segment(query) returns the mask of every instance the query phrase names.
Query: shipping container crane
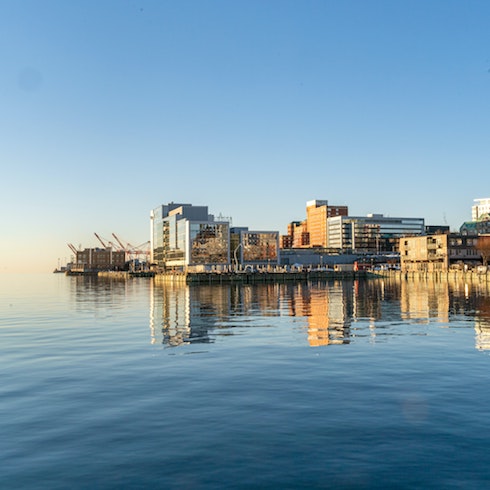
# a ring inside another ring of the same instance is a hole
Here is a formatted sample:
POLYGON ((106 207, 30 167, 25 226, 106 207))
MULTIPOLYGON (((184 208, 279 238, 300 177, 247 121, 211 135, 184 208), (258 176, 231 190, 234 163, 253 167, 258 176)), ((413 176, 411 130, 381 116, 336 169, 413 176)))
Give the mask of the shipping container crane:
POLYGON ((78 251, 71 243, 69 243, 67 244, 70 249, 75 255, 75 258, 78 251))
POLYGON ((130 242, 125 242, 126 244, 113 232, 112 235, 120 246, 128 255, 128 260, 133 261, 137 260, 140 261, 149 262, 150 252, 149 245, 150 247, 150 241, 147 241, 135 247, 130 242))
POLYGON ((98 234, 94 232, 94 234, 99 241, 103 246, 105 249, 109 248, 104 242, 98 234))
POLYGON ((127 247, 125 247, 121 241, 115 234, 116 233, 112 233, 112 235, 115 239, 121 248, 122 250, 126 252, 127 251, 127 247))
POLYGON ((150 241, 147 241, 131 249, 131 253, 137 258, 144 261, 149 262, 150 256, 150 241))

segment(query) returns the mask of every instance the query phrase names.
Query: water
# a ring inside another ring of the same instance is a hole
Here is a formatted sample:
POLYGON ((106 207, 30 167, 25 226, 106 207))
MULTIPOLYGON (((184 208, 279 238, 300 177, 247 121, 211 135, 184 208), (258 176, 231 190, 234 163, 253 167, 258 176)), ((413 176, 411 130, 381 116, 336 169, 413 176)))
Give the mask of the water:
POLYGON ((144 278, 123 282, 53 275, 0 276, 0 489, 113 488, 481 488, 490 485, 490 467, 485 462, 490 442, 490 297, 489 286, 459 283, 372 281, 279 285, 211 286, 162 286, 144 278))

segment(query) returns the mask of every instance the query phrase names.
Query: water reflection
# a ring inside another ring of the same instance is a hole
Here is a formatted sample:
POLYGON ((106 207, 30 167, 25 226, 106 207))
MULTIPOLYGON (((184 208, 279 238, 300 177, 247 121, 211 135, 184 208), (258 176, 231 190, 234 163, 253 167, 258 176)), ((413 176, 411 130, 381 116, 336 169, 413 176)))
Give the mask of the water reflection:
POLYGON ((480 350, 490 350, 490 300, 482 296, 478 295, 475 299, 475 320, 476 342, 476 347, 480 350))
POLYGON ((391 279, 301 283, 283 284, 211 285, 189 286, 184 284, 151 282, 151 301, 150 324, 152 343, 176 346, 191 343, 213 343, 218 336, 233 335, 235 326, 255 326, 265 319, 278 328, 280 317, 297 317, 305 339, 311 347, 353 343, 367 338, 370 342, 383 342, 394 336, 427 335, 431 326, 442 328, 452 327, 451 323, 463 318, 472 320, 471 326, 475 328, 475 343, 477 349, 490 349, 490 298, 489 285, 441 281, 391 279))
POLYGON ((132 307, 136 308, 137 301, 148 294, 151 286, 148 280, 143 278, 131 280, 127 280, 103 278, 88 275, 86 276, 73 276, 69 278, 69 293, 72 299, 72 303, 77 311, 83 313, 88 313, 97 317, 105 317, 113 312, 118 311, 126 310, 132 307))

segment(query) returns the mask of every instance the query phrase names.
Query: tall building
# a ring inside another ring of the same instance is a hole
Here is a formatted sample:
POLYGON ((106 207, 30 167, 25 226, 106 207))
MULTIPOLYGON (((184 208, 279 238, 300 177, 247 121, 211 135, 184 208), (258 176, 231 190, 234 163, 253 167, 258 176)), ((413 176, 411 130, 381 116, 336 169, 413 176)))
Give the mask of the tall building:
POLYGON ((422 235, 425 231, 425 224, 423 218, 407 218, 385 217, 381 214, 370 214, 365 217, 339 216, 328 218, 327 227, 328 238, 327 247, 343 250, 347 250, 359 252, 390 252, 398 251, 398 241, 401 236, 414 235, 422 235))
POLYGON ((287 235, 281 237, 281 242, 282 248, 298 248, 327 247, 328 237, 328 231, 327 222, 328 218, 338 216, 348 216, 348 207, 343 205, 337 205, 335 206, 329 205, 327 200, 311 200, 306 203, 306 219, 302 221, 294 221, 289 223, 287 235))
POLYGON ((332 217, 339 216, 348 216, 348 206, 330 206, 326 200, 313 200, 307 202, 306 206, 307 222, 307 230, 309 234, 309 245, 312 247, 327 247, 328 235, 327 220, 332 217))
POLYGON ((472 221, 490 220, 490 198, 480 198, 473 201, 478 204, 472 205, 472 221))
POLYGON ((309 234, 307 230, 307 221, 305 220, 300 222, 296 220, 288 225, 288 234, 291 238, 292 248, 298 248, 309 247, 309 234))
POLYGON ((190 204, 172 203, 161 205, 150 212, 152 262, 158 266, 167 269, 182 270, 189 266, 217 266, 229 264, 230 255, 229 238, 229 223, 224 221, 215 221, 213 215, 208 214, 208 206, 194 206, 190 204))

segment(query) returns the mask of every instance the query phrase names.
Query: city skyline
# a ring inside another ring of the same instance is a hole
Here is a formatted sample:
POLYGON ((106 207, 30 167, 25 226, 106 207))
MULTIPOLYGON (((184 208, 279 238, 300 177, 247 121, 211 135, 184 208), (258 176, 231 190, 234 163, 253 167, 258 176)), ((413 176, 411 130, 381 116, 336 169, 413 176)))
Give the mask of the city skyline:
POLYGON ((286 233, 288 222, 305 219, 305 202, 317 198, 348 207, 352 217, 378 213, 388 216, 423 217, 428 225, 447 225, 456 230, 470 218, 475 198, 489 196, 487 135, 490 121, 490 34, 486 26, 490 5, 484 1, 451 2, 332 1, 272 2, 183 1, 178 3, 146 1, 69 2, 5 1, 0 22, 3 75, 0 79, 2 188, 0 272, 32 271, 48 272, 70 255, 67 243, 89 247, 96 243, 94 231, 106 237, 113 232, 135 245, 149 239, 149 211, 160 203, 174 201, 209 206, 210 213, 233 217, 233 225, 286 233))

